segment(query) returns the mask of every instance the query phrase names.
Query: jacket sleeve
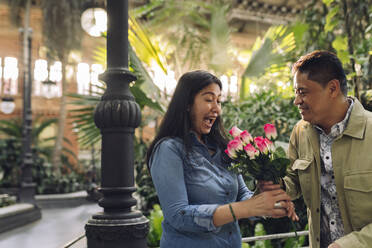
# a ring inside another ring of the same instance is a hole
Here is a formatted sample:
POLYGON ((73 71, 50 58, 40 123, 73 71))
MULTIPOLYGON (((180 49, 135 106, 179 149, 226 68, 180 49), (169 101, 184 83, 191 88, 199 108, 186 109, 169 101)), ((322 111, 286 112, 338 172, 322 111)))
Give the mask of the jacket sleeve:
POLYGON ((372 241, 372 223, 370 223, 362 228, 360 231, 354 231, 350 233, 335 241, 337 244, 341 246, 341 248, 355 247, 362 248, 367 248, 371 247, 372 241))
POLYGON ((299 179, 298 175, 297 170, 293 170, 292 167, 294 163, 298 158, 296 133, 297 133, 296 129, 296 125, 292 132, 289 143, 288 153, 288 157, 290 160, 290 164, 287 169, 287 175, 283 178, 286 193, 290 196, 292 200, 294 200, 300 197, 302 193, 301 190, 299 179))
POLYGON ((238 192, 237 201, 242 201, 251 198, 253 196, 254 192, 250 191, 247 187, 243 179, 242 175, 238 175, 238 192))
POLYGON ((213 215, 219 204, 189 205, 186 187, 184 179, 183 160, 181 153, 172 140, 166 140, 160 143, 153 153, 150 164, 152 179, 157 192, 164 216, 165 221, 174 228, 179 231, 196 232, 205 232, 212 231, 216 232, 220 230, 220 228, 213 225, 213 215))

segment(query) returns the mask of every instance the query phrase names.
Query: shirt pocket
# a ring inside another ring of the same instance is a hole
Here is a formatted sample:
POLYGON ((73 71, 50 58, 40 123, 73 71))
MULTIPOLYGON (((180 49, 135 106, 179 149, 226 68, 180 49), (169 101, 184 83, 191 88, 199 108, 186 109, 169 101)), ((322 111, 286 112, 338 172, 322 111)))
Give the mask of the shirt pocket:
POLYGON ((351 223, 354 230, 359 230, 366 225, 372 222, 372 171, 357 171, 359 172, 345 173, 344 180, 344 184, 346 203, 349 211, 351 223))
POLYGON ((307 206, 310 206, 311 192, 311 176, 310 165, 312 164, 313 160, 307 159, 299 159, 295 160, 292 166, 292 170, 297 170, 298 175, 302 194, 305 202, 307 206))
POLYGON ((189 156, 185 158, 186 162, 185 179, 186 183, 189 184, 195 184, 204 183, 212 178, 213 174, 210 168, 211 165, 210 165, 209 161, 200 154, 195 152, 190 154, 189 155, 189 156))

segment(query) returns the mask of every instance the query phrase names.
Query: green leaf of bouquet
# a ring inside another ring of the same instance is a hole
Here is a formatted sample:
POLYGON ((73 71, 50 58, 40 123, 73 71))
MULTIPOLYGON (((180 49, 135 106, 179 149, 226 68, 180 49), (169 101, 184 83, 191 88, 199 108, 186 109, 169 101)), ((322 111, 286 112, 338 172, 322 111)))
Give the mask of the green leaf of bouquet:
POLYGON ((285 148, 278 146, 280 147, 277 147, 274 153, 274 159, 279 158, 284 158, 286 157, 286 153, 284 149, 285 148))
POLYGON ((277 176, 281 177, 285 175, 286 169, 290 162, 290 160, 282 157, 283 158, 277 158, 272 161, 272 166, 275 168, 279 175, 277 176))
POLYGON ((245 182, 249 190, 254 191, 256 187, 255 178, 254 178, 251 176, 247 175, 244 179, 245 179, 245 182))

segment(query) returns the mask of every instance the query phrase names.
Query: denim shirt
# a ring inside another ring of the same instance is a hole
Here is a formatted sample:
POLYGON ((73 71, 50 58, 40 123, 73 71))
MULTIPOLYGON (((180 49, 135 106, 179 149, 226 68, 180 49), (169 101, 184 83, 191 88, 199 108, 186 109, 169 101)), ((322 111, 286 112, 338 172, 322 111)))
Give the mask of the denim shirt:
POLYGON ((164 214, 163 231, 160 248, 206 248, 210 247, 217 248, 241 248, 241 236, 239 227, 237 222, 232 222, 219 227, 213 225, 213 215, 217 207, 221 205, 250 198, 254 194, 247 189, 241 175, 237 175, 228 170, 229 162, 224 162, 222 151, 214 144, 210 144, 206 138, 206 145, 199 142, 194 133, 189 133, 192 137, 192 145, 191 150, 187 156, 182 140, 178 138, 169 138, 162 140, 156 145, 150 161, 151 174, 160 202, 164 214), (209 154, 208 147, 216 151, 213 155, 209 154))

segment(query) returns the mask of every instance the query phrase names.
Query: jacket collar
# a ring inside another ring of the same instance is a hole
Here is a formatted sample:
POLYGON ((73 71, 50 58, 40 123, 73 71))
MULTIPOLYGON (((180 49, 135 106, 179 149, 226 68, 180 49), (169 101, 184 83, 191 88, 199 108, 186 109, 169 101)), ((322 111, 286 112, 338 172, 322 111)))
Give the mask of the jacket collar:
POLYGON ((362 105, 356 98, 352 97, 354 101, 354 105, 346 128, 342 134, 346 135, 359 139, 363 139, 364 137, 367 119, 365 115, 365 111, 362 105))

